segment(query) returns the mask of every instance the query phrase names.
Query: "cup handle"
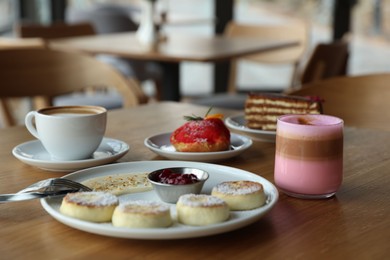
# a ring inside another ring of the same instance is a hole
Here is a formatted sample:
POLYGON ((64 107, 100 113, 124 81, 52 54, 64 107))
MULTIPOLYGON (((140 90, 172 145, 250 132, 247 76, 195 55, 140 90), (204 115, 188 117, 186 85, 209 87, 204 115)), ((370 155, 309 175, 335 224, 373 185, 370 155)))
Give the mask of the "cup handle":
POLYGON ((29 132, 38 139, 39 139, 39 136, 36 128, 34 123, 33 123, 36 113, 36 111, 31 111, 26 115, 25 120, 25 125, 29 132))

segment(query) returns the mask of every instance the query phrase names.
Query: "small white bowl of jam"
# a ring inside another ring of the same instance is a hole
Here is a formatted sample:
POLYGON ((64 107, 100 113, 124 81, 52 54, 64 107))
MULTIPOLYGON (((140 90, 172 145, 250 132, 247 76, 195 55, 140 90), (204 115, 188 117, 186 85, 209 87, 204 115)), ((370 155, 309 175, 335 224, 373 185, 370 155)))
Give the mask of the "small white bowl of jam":
POLYGON ((209 174, 205 171, 200 169, 188 167, 176 167, 172 168, 166 168, 157 170, 152 172, 148 174, 148 179, 151 184, 159 197, 162 201, 170 203, 176 203, 178 199, 181 195, 188 194, 199 194, 202 189, 204 184, 209 177, 209 174))

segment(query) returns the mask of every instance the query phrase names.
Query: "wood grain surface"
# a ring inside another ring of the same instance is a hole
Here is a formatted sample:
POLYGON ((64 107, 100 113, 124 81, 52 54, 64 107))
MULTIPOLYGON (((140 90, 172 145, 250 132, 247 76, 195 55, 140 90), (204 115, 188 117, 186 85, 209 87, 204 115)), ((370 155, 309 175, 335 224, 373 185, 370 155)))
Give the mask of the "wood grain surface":
MULTIPOLYGON (((254 224, 235 231, 208 237, 177 240, 144 240, 112 238, 83 232, 59 223, 44 211, 38 200, 5 204, 0 204, 0 251, 2 259, 157 259, 177 259, 185 256, 186 259, 387 259, 390 254, 390 203, 390 179, 389 175, 390 161, 390 133, 385 131, 353 128, 347 126, 345 130, 344 151, 344 180, 341 188, 335 197, 324 200, 304 200, 292 198, 281 193, 278 202, 272 211, 254 224)), ((183 115, 204 114, 209 108, 177 103, 155 103, 134 108, 111 111, 108 117, 108 127, 106 136, 122 140, 130 144, 130 152, 118 161, 120 162, 163 159, 144 147, 143 142, 146 137, 163 132, 171 131, 183 123, 183 115)), ((15 145, 34 139, 23 126, 0 130, 0 146, 0 193, 10 193, 15 192, 36 181, 47 178, 61 176, 64 174, 45 171, 24 164, 12 156, 11 151, 15 145)), ((273 182, 273 173, 275 144, 255 141, 252 147, 240 156, 220 163, 253 172, 273 182)), ((221 110, 216 109, 212 112, 222 112, 227 116, 239 113, 241 111, 221 110)))

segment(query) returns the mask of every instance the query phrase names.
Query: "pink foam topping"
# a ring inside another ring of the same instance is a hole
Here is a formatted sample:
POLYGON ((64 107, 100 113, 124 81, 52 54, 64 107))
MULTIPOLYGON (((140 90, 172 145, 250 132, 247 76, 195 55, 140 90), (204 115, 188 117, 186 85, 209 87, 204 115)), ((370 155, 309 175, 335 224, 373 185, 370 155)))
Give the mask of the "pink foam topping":
POLYGON ((325 115, 310 114, 308 115, 290 115, 281 117, 281 121, 289 123, 301 125, 318 126, 323 126, 341 124, 342 120, 336 117, 325 115))
POLYGON ((342 133, 343 125, 343 120, 339 118, 332 116, 320 114, 321 115, 309 114, 307 115, 286 115, 279 118, 277 125, 277 132, 280 134, 286 133, 298 136, 307 137, 311 136, 313 137, 317 136, 334 135, 339 135, 342 133))

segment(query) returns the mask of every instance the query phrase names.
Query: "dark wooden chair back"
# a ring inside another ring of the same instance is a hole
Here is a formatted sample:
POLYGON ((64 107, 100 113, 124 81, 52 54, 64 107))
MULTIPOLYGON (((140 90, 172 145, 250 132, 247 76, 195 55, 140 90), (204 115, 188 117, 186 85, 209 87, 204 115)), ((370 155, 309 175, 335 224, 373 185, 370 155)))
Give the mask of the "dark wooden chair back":
POLYGON ((346 76, 333 78, 303 85, 301 89, 291 92, 292 95, 309 96, 317 96, 324 100, 323 105, 324 113, 342 118, 347 126, 351 126, 390 130, 390 103, 390 90, 389 92, 390 73, 385 74, 376 74, 357 76, 346 76))
POLYGON ((41 106, 50 106, 54 97, 76 92, 80 92, 93 87, 108 87, 114 89, 121 94, 123 107, 132 107, 141 103, 139 97, 139 87, 137 83, 122 76, 119 72, 109 65, 102 62, 90 56, 79 53, 53 50, 44 48, 40 49, 35 48, 33 49, 24 48, 20 49, 0 50, 0 76, 1 80, 0 97, 0 103, 2 107, 0 112, 3 116, 3 126, 11 126, 16 124, 15 120, 12 115, 13 110, 7 109, 7 98, 29 97, 33 98, 38 96, 43 97, 45 102, 41 106))
POLYGON ((22 38, 37 38, 37 37, 45 39, 53 39, 71 37, 81 36, 96 35, 95 31, 93 27, 90 23, 83 23, 71 24, 59 23, 55 23, 51 25, 24 24, 16 25, 16 30, 18 35, 22 38))
POLYGON ((301 77, 301 84, 305 84, 333 77, 347 75, 347 67, 349 55, 348 44, 347 42, 343 42, 339 42, 329 43, 319 43, 314 49, 306 65, 301 77))

